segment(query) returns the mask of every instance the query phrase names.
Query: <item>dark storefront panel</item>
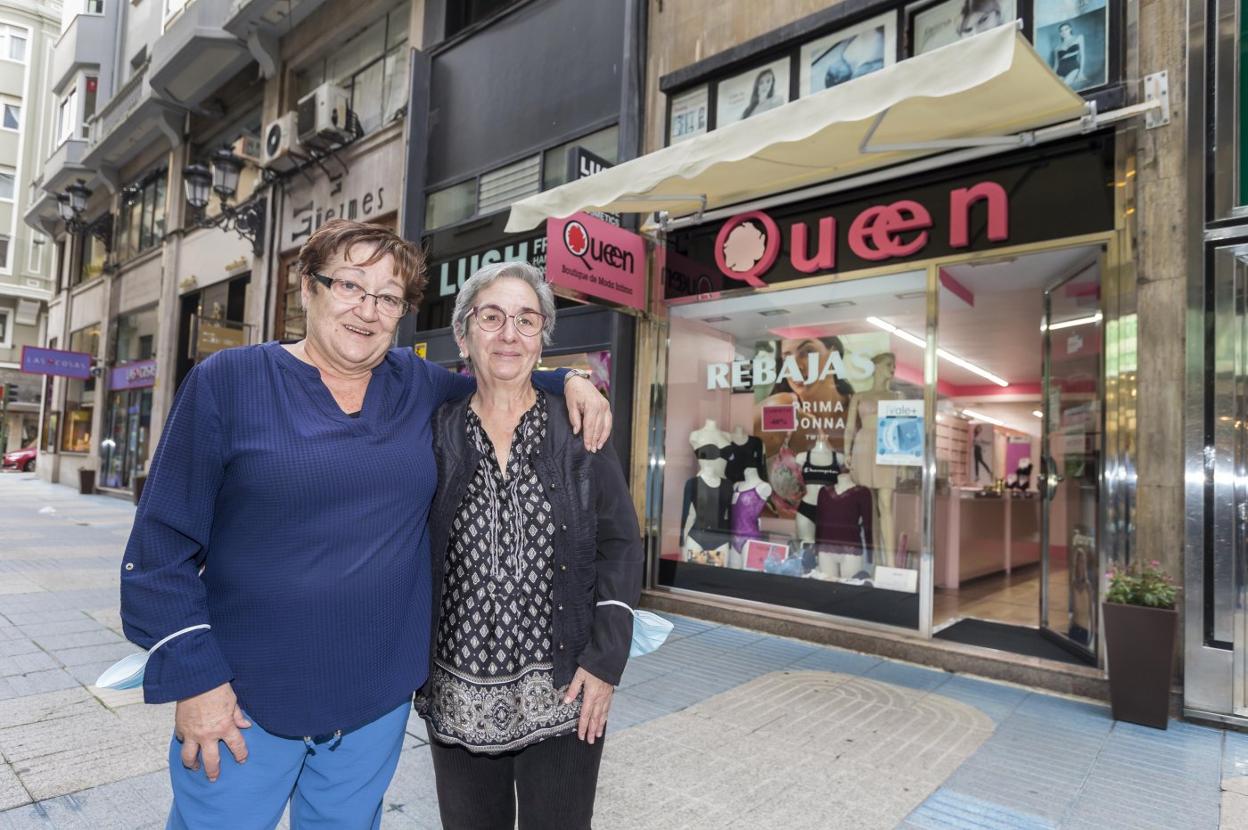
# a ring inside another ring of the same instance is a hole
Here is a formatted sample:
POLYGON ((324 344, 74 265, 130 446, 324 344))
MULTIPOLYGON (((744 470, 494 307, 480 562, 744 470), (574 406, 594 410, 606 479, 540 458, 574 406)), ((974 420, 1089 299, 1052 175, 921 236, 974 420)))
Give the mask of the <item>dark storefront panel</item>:
POLYGON ((546 0, 517 9, 478 33, 432 56, 427 178, 433 188, 498 166, 506 161, 556 144, 616 119, 620 113, 625 4, 619 0, 546 0))

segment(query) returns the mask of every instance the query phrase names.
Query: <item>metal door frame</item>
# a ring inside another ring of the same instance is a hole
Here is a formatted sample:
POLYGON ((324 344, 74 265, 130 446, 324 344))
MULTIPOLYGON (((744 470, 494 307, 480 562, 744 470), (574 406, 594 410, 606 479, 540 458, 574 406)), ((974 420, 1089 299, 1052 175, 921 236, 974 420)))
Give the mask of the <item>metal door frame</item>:
MULTIPOLYGON (((1074 273, 1064 276, 1044 290, 1042 314, 1042 351, 1040 469, 1041 486, 1040 555, 1041 572, 1039 594, 1039 631, 1064 648, 1095 663, 1098 657, 1100 632, 1099 601, 1103 591, 1099 577, 1092 582, 1095 592, 1091 620, 1091 647, 1085 647, 1049 627, 1050 557, 1051 528, 1050 523, 1050 505, 1063 477, 1055 475, 1050 447, 1052 434, 1050 391, 1052 379, 1052 340, 1049 326, 1053 292, 1075 279, 1085 270, 1081 267, 1074 273), (1051 483, 1055 476, 1058 484, 1051 483)), ((1105 355, 1107 350, 1105 293, 1102 289, 1098 308, 1101 318, 1098 334, 1101 342, 1096 373, 1098 388, 1096 395, 1098 439, 1096 486, 1097 495, 1095 539, 1094 549, 1097 557, 1095 573, 1099 575, 1103 570, 1101 562, 1105 559, 1102 548, 1105 535, 1106 499, 1105 476, 1107 449, 1107 423, 1105 355)), ((1104 285, 1109 260, 1107 245, 1102 245, 1096 260, 1099 284, 1104 285)))

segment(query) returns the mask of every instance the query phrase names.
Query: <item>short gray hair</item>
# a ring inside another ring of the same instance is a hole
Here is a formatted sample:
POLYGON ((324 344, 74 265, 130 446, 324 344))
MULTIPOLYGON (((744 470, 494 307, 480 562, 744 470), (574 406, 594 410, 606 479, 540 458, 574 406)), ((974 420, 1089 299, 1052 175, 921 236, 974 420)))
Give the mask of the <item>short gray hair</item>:
POLYGON ((543 345, 550 345, 556 319, 556 313, 554 293, 541 270, 525 262, 503 262, 487 265, 477 270, 460 288, 455 303, 452 316, 452 330, 457 338, 466 339, 466 328, 467 318, 476 304, 476 299, 480 292, 499 279, 508 277, 522 280, 534 290, 539 302, 539 310, 545 317, 542 335, 543 345))

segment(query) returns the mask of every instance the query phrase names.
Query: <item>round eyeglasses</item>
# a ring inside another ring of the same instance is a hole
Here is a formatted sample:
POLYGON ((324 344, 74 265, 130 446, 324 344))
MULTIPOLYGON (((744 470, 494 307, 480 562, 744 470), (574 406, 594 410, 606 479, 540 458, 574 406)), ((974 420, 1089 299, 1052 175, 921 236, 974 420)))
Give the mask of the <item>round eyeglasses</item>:
POLYGON ((469 313, 469 317, 475 315, 479 328, 483 331, 492 333, 501 330, 509 319, 513 320, 517 332, 530 338, 542 332, 546 318, 544 314, 530 310, 522 311, 514 315, 509 315, 500 307, 493 305, 474 306, 469 313))
POLYGON ((410 303, 403 299, 394 295, 385 293, 375 294, 368 292, 356 282, 330 277, 317 273, 312 273, 313 278, 330 289, 331 294, 337 299, 345 303, 356 305, 362 304, 368 297, 373 297, 379 313, 389 317, 402 318, 410 308, 410 303))

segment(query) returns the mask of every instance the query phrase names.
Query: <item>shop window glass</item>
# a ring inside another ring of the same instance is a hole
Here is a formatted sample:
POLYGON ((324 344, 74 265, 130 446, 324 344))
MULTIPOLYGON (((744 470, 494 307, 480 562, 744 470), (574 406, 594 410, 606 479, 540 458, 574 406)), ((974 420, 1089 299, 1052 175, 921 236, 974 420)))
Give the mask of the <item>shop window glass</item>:
POLYGON ((154 308, 119 316, 115 321, 114 362, 119 364, 152 359, 152 348, 157 327, 157 310, 154 308))
POLYGON ((289 341, 301 339, 306 335, 306 322, 300 295, 300 277, 295 258, 291 256, 284 266, 285 279, 282 290, 281 316, 278 334, 278 339, 289 341))
POLYGON ((124 260, 157 246, 162 242, 165 230, 165 170, 161 169, 149 174, 139 181, 128 186, 123 192, 117 239, 119 257, 124 260))
MULTIPOLYGON (((85 380, 66 379, 66 398, 61 447, 65 452, 84 453, 89 451, 91 440, 91 422, 96 400, 97 380, 94 376, 85 380)), ((70 333, 69 351, 86 352, 96 357, 99 353, 100 325, 96 324, 70 333)))
POLYGON ((377 20, 325 58, 314 62, 296 73, 296 95, 301 97, 311 92, 324 82, 331 81, 343 87, 351 98, 351 107, 366 134, 390 122, 406 103, 407 89, 407 36, 410 14, 410 4, 404 3, 377 20))
POLYGON ((476 211, 477 181, 473 179, 428 194, 426 204, 425 226, 427 230, 432 230, 470 218, 476 211))
POLYGON ((451 37, 464 29, 488 18, 496 14, 516 2, 518 0, 459 0, 461 1, 447 3, 446 37, 451 37))
POLYGON ((676 305, 671 308, 660 542, 659 583, 913 629, 919 627, 919 575, 923 520, 922 477, 927 270, 766 294, 676 305), (871 322, 886 317, 892 330, 871 322))
POLYGON ((567 159, 569 150, 576 145, 613 164, 618 160, 618 126, 608 128, 546 151, 544 157, 542 186, 544 190, 558 186, 568 181, 567 172, 567 159))
POLYGON ((103 220, 100 220, 82 235, 82 252, 81 263, 77 283, 86 282, 101 275, 107 260, 107 251, 103 236, 103 220))

